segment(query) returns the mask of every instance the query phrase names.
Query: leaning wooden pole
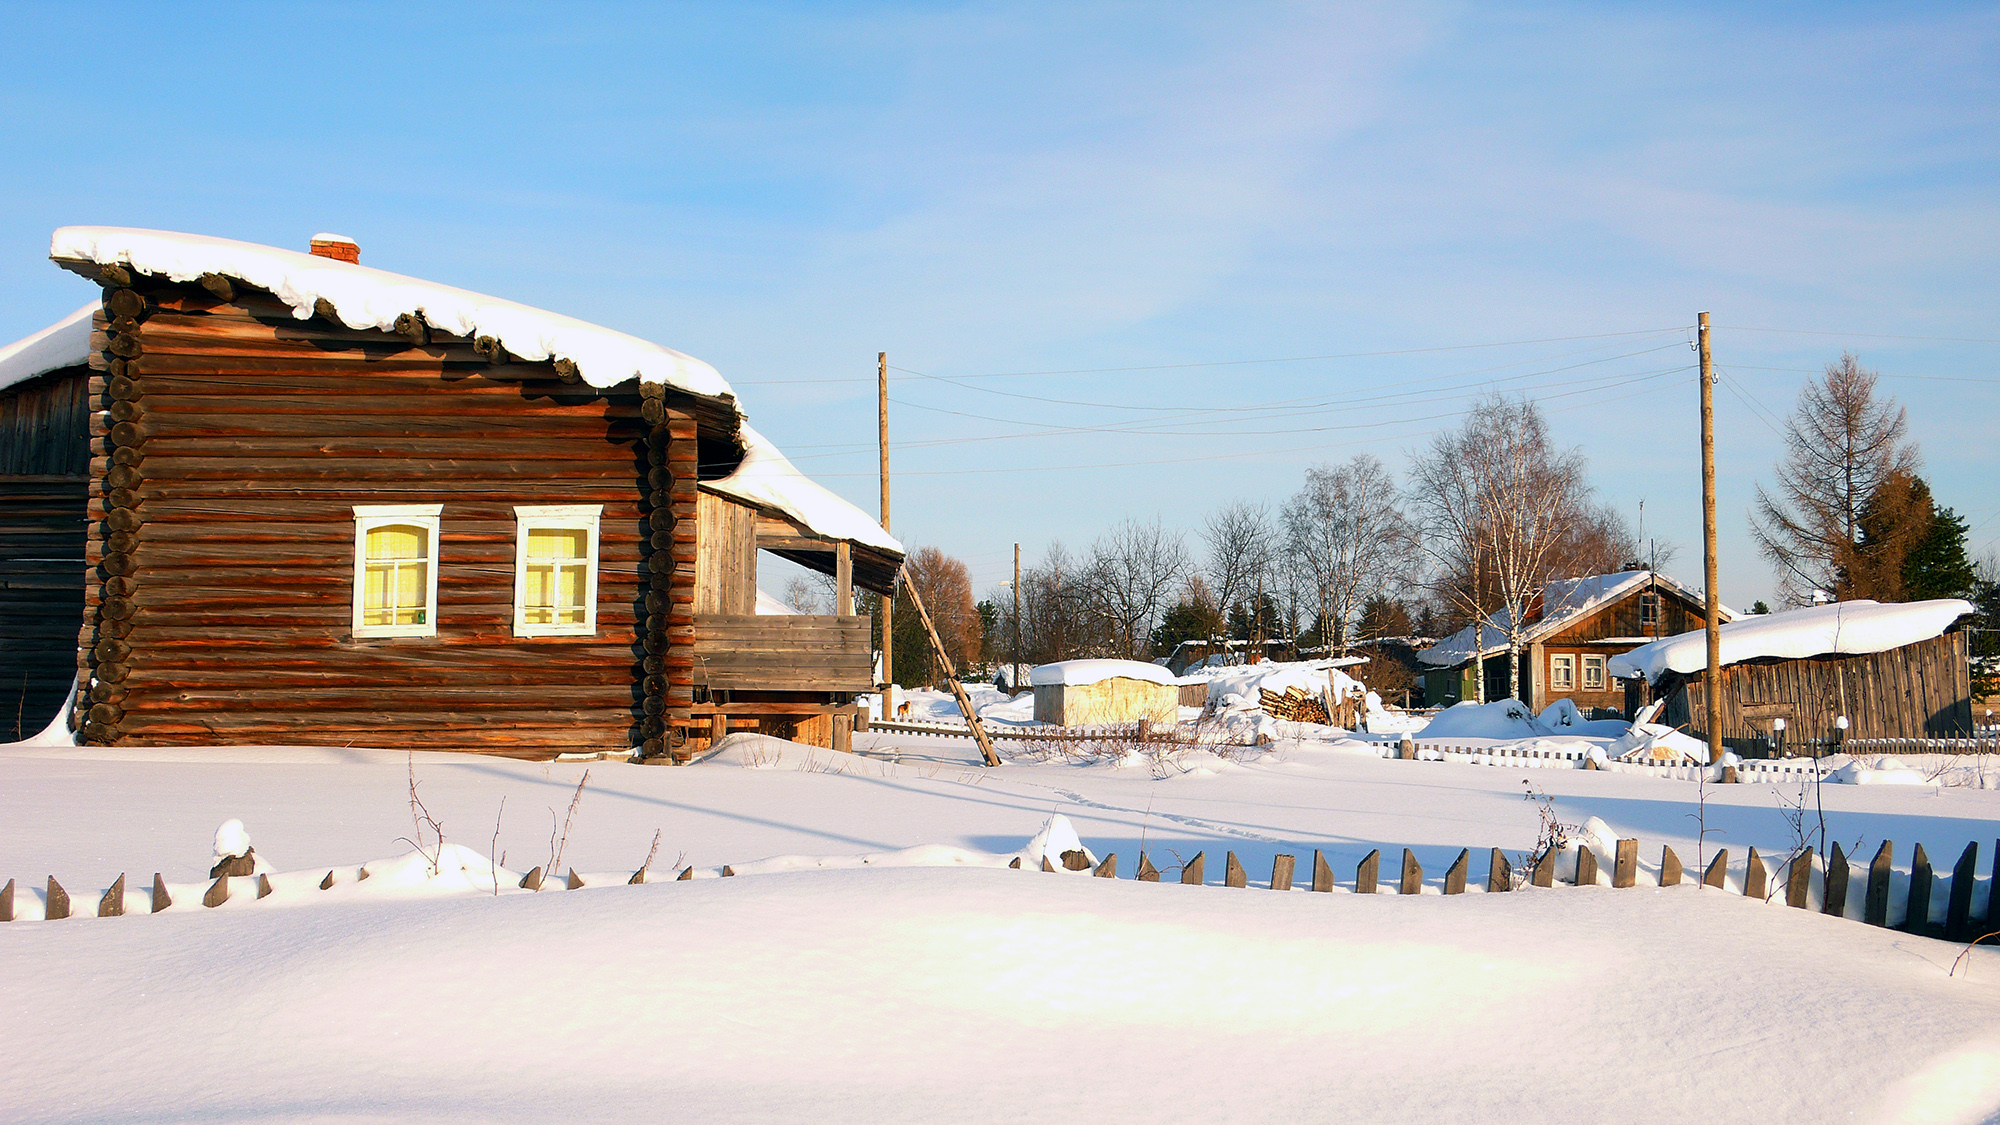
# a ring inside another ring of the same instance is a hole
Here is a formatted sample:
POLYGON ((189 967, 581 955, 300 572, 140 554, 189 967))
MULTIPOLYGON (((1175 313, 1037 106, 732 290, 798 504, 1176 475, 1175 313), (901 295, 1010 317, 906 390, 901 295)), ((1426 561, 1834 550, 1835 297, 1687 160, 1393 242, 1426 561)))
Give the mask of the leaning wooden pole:
POLYGON ((1699 384, 1705 591, 1707 669, 1704 686, 1705 715, 1711 763, 1720 762, 1724 753, 1722 726, 1719 596, 1713 382, 1710 342, 1710 313, 1703 311, 1698 316, 1699 384))
POLYGON ((947 679, 948 683, 987 766, 996 767, 1002 764, 972 704, 956 674, 955 667, 947 654, 920 595, 913 583, 905 583, 905 588, 924 628, 947 679))

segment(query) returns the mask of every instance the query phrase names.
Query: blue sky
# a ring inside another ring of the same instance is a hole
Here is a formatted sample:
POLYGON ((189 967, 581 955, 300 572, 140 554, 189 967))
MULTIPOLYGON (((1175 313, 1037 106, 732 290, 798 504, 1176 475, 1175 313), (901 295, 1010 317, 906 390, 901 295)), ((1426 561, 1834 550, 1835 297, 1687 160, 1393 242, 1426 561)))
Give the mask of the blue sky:
POLYGON ((1780 455, 1776 426, 1810 373, 1852 348, 1906 406, 1937 496, 1972 518, 1976 551, 2000 547, 2000 9, 1984 8, 1536 6, 699 6, 105 5, 0 8, 0 339, 27 334, 89 299, 89 287, 45 261, 49 232, 69 222, 159 227, 297 247, 321 229, 357 238, 366 262, 590 318, 702 356, 735 382, 755 423, 828 485, 873 510, 874 355, 890 352, 896 532, 966 558, 981 590, 1002 576, 1017 540, 1031 561, 1055 538, 1076 548, 1125 515, 1193 529, 1212 508, 1243 496, 1281 502, 1309 464, 1368 450, 1395 467, 1471 396, 1496 385, 1542 397, 1561 440, 1583 446, 1602 496, 1681 547, 1673 571, 1700 576, 1696 400, 1686 326, 1710 309, 1716 328, 1724 598, 1746 605, 1772 589, 1744 528, 1753 489, 1780 455))

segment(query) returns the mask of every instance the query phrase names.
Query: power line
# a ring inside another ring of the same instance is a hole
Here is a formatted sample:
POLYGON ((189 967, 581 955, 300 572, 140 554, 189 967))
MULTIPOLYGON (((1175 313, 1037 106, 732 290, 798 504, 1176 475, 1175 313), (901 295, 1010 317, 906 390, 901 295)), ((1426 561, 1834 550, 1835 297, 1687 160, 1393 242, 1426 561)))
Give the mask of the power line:
POLYGON ((1737 326, 1716 326, 1720 330, 1857 338, 1908 340, 1938 342, 2000 343, 2000 339, 1940 337, 1929 336, 1881 334, 1737 326))

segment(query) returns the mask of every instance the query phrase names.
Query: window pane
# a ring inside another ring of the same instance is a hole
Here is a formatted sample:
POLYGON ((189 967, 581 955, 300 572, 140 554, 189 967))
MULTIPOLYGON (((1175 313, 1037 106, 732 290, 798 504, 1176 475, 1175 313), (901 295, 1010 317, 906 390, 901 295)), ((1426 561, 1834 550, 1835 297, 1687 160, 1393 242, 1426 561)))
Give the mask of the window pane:
POLYGON ((368 531, 366 541, 366 556, 368 560, 409 559, 422 559, 426 557, 428 542, 428 534, 425 528, 406 525, 395 525, 375 528, 368 531))
POLYGON ((532 529, 528 532, 527 557, 531 559, 547 559, 580 560, 587 558, 587 531, 583 529, 559 528, 532 529))
POLYGON ((523 604, 528 607, 545 607, 552 604, 553 578, 554 567, 547 565, 528 565, 524 570, 523 593, 523 604))
POLYGON ((579 607, 585 604, 587 584, 587 567, 580 565, 560 567, 558 587, 552 604, 567 607, 579 607))

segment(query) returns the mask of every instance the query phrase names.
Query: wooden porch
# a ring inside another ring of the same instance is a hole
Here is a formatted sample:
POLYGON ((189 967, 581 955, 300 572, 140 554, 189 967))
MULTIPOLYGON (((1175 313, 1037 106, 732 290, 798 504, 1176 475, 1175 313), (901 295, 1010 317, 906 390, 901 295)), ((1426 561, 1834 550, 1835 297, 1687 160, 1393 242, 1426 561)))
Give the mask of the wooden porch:
POLYGON ((847 752, 858 717, 853 696, 874 690, 871 618, 861 615, 788 615, 696 614, 693 674, 696 700, 691 709, 687 753, 697 752, 732 731, 752 730, 847 752))

